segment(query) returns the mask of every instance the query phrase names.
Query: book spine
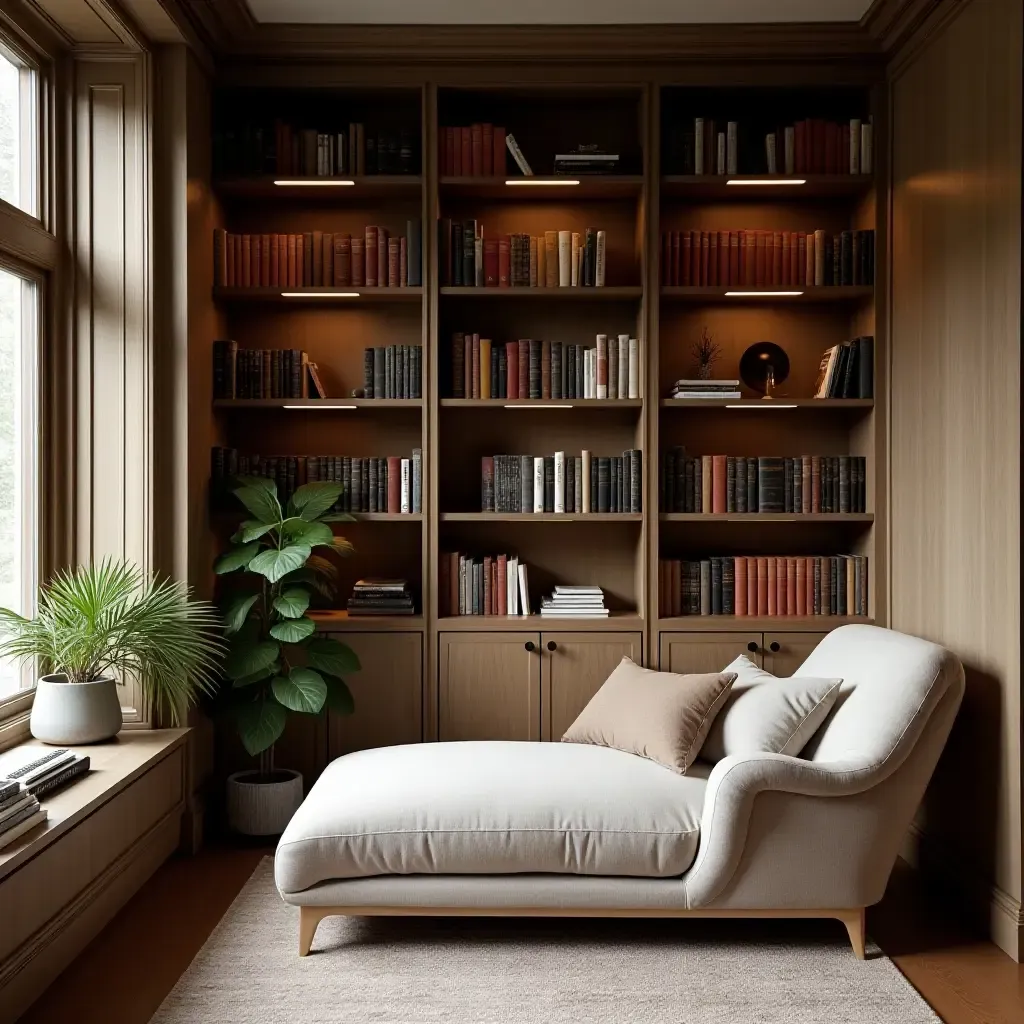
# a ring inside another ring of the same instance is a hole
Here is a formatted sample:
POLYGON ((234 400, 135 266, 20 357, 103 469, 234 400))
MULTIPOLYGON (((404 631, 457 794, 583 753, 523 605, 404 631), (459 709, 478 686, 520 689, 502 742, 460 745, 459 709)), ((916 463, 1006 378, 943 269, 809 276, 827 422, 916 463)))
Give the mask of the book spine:
POLYGON ((572 252, 572 232, 568 230, 559 230, 557 235, 558 253, 558 287, 570 287, 572 282, 571 264, 572 252))
POLYGON ((582 512, 587 515, 594 511, 592 489, 592 456, 590 450, 583 450, 581 456, 582 479, 581 484, 581 498, 582 512))
POLYGON ((606 232, 600 229, 596 234, 596 247, 594 269, 594 279, 593 283, 595 287, 605 287, 606 263, 606 232))
POLYGON ((543 513, 545 506, 545 463, 543 457, 534 457, 533 462, 533 507, 532 511, 535 513, 543 513))
POLYGON ((494 495, 494 456, 482 456, 481 461, 481 512, 495 512, 494 495))
POLYGON ((558 513, 565 513, 565 487, 566 479, 565 454, 562 450, 554 454, 554 489, 553 512, 558 513))
POLYGON ((596 372, 596 399, 608 399, 608 337, 604 334, 598 334, 596 340, 596 357, 597 361, 596 372))

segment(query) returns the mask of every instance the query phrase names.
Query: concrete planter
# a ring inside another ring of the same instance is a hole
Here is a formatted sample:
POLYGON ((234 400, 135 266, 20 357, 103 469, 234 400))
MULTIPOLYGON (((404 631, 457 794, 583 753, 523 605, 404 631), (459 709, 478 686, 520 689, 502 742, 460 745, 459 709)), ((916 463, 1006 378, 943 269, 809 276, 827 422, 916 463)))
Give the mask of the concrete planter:
POLYGON ((260 772, 253 770, 234 773, 228 778, 226 798, 228 823, 233 830, 244 835, 261 836, 275 836, 281 834, 303 800, 303 780, 300 773, 288 770, 275 770, 268 781, 260 781, 260 772))
POLYGON ((122 712, 116 684, 113 679, 103 679, 86 683, 69 683, 63 675, 48 675, 38 680, 30 718, 30 729, 33 736, 46 743, 60 746, 99 743, 113 738, 122 728, 122 712))

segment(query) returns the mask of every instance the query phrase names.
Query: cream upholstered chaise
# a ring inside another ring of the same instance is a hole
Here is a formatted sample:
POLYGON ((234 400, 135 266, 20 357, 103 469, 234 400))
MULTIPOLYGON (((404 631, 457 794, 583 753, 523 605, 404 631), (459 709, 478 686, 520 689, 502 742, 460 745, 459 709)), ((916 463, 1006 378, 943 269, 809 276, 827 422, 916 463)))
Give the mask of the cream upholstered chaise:
POLYGON ((954 655, 933 643, 877 627, 850 624, 827 635, 796 675, 844 679, 835 708, 799 758, 774 754, 724 758, 713 766, 697 763, 685 777, 630 753, 586 745, 497 742, 436 743, 368 750, 338 758, 320 777, 280 840, 275 859, 275 881, 284 900, 300 907, 300 955, 308 953, 319 921, 330 915, 443 915, 741 917, 829 917, 844 921, 857 956, 864 951, 864 908, 881 899, 895 858, 951 728, 964 691, 964 671, 954 655))

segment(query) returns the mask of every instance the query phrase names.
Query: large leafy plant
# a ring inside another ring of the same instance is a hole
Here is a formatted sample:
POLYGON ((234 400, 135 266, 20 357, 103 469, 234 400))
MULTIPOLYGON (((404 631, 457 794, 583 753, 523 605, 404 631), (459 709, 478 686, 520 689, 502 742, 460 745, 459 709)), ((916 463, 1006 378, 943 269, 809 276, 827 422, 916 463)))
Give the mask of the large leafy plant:
POLYGON ((264 773, 272 768, 273 747, 285 728, 288 711, 317 715, 325 706, 344 714, 353 712, 353 699, 343 677, 360 668, 357 656, 348 646, 327 636, 317 636, 315 623, 307 614, 315 591, 331 599, 336 591, 337 567, 317 551, 328 549, 345 556, 351 552, 351 544, 333 534, 330 522, 351 520, 351 516, 331 511, 343 490, 340 484, 319 481, 300 486, 283 508, 274 481, 259 477, 241 477, 232 491, 250 514, 231 539, 231 548, 215 562, 216 573, 243 575, 224 606, 224 620, 230 643, 224 670, 231 684, 226 696, 233 710, 241 740, 249 755, 260 756, 264 773))

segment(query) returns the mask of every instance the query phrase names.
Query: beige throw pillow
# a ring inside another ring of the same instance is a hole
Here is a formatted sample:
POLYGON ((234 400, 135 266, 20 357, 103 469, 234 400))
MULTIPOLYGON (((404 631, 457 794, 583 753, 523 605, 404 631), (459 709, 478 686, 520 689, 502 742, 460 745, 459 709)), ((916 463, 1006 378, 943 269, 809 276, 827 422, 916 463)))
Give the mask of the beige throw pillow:
POLYGON ((685 675, 642 668, 624 657, 563 737, 563 741, 607 746, 650 759, 682 775, 697 757, 717 713, 727 698, 736 673, 716 673, 685 675))

